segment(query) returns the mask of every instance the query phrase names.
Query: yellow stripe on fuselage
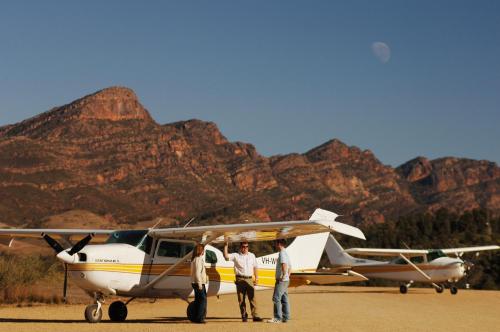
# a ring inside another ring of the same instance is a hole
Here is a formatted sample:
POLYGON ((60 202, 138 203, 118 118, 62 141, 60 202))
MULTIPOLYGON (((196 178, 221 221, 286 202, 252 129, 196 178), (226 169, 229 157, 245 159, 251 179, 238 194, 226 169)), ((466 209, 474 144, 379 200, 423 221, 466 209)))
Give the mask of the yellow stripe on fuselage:
MULTIPOLYGON (((68 270, 73 272, 84 271, 101 271, 106 272, 129 273, 147 275, 158 275, 160 274, 173 265, 174 264, 134 264, 112 263, 77 263, 77 264, 68 264, 68 270)), ((213 267, 209 266, 207 268, 208 280, 224 282, 234 282, 235 278, 234 267, 213 267)), ((275 269, 258 268, 259 285, 272 287, 275 283, 275 269)), ((190 269, 190 264, 186 263, 174 270, 170 276, 189 277, 191 276, 190 269)), ((295 280, 292 276, 291 284, 295 286, 304 283, 303 281, 295 280)))

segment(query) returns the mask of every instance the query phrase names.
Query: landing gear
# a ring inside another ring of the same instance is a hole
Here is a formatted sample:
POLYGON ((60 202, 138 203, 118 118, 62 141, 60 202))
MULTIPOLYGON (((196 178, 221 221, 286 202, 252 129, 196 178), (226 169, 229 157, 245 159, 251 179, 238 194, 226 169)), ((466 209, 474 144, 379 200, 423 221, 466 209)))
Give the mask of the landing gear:
POLYGON ((126 304, 120 301, 115 301, 109 306, 108 313, 110 320, 116 322, 122 322, 126 319, 128 312, 126 304))
POLYGON ((192 322, 196 321, 195 320, 196 314, 196 310, 194 301, 188 304, 187 311, 187 318, 192 322))
POLYGON ((400 286, 400 293, 402 294, 406 294, 413 283, 413 281, 411 281, 407 284, 404 284, 400 286))
MULTIPOLYGON (((191 322, 196 322, 197 315, 195 303, 194 301, 189 303, 186 311, 187 317, 191 322)), ((207 317, 206 316, 206 308, 204 314, 203 318, 207 317)))
POLYGON ((450 292, 452 295, 456 295, 458 291, 458 288, 454 285, 450 287, 450 292))
POLYGON ((101 321, 102 315, 102 310, 99 306, 98 304, 91 304, 86 307, 85 312, 85 318, 88 323, 97 323, 101 321))
POLYGON ((438 285, 433 285, 437 293, 443 293, 443 292, 445 288, 446 287, 442 284, 438 285))
POLYGON ((102 317, 102 303, 104 303, 104 298, 102 294, 98 293, 97 292, 94 296, 95 304, 88 305, 86 308, 84 313, 86 321, 89 323, 97 323, 101 321, 102 317))

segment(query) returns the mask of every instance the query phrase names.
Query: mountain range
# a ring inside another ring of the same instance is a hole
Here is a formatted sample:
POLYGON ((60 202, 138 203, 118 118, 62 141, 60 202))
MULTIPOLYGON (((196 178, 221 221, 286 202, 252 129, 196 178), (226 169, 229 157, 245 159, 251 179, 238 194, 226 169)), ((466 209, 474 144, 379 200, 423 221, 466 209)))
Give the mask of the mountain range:
MULTIPOLYGON (((104 227, 119 224, 134 224, 160 217, 180 223, 195 216, 198 223, 235 222, 246 220, 287 220, 307 217, 317 206, 343 214, 343 221, 354 223, 377 223, 411 213, 433 211, 443 208, 458 212, 480 208, 488 209, 497 215, 500 210, 500 169, 495 162, 449 157, 432 160, 422 157, 415 158, 395 168, 381 163, 371 151, 349 146, 335 138, 306 152, 264 157, 250 143, 230 142, 219 130, 216 124, 195 119, 159 125, 141 104, 133 90, 122 87, 110 87, 18 123, 0 127, 0 223, 11 226, 44 226, 55 216, 81 210, 100 216, 104 227)), ((67 227, 78 227, 79 220, 72 217, 67 227)))

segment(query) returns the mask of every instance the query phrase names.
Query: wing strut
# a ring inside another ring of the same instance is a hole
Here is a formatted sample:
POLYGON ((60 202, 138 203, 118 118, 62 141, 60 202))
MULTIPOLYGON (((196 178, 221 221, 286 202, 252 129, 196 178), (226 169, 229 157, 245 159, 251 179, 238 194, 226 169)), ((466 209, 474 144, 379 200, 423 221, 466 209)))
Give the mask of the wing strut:
MULTIPOLYGON (((176 270, 179 266, 187 261, 192 255, 193 251, 191 251, 183 257, 177 262, 173 265, 165 270, 163 272, 150 282, 144 286, 137 290, 140 291, 146 291, 152 288, 156 284, 164 278, 170 276, 171 272, 176 270)), ((204 238, 201 242, 201 244, 205 245, 211 242, 216 238, 220 235, 219 234, 204 238)))
POLYGON ((440 286, 430 281, 432 280, 430 276, 423 271, 416 265, 412 262, 407 257, 400 253, 399 256, 404 260, 418 272, 428 280, 436 289, 441 288, 440 286))

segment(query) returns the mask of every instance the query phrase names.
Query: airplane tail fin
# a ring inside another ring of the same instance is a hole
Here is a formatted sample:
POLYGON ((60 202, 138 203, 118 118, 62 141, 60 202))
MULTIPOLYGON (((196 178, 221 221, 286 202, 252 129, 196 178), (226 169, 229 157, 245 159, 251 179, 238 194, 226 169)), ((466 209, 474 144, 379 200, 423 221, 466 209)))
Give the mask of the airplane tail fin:
POLYGON ((326 244, 325 248, 330 262, 333 266, 353 266, 356 260, 350 255, 344 252, 343 248, 337 241, 332 234, 329 234, 326 244))
MULTIPOLYGON (((317 269, 329 235, 329 231, 324 233, 320 233, 302 236, 298 236, 286 249, 291 261, 292 269, 295 271, 308 271, 317 269)), ((338 215, 332 212, 317 208, 308 220, 328 220, 335 221, 335 219, 338 215)))

